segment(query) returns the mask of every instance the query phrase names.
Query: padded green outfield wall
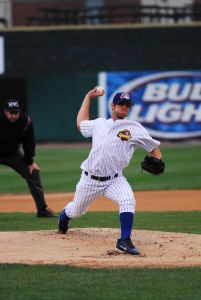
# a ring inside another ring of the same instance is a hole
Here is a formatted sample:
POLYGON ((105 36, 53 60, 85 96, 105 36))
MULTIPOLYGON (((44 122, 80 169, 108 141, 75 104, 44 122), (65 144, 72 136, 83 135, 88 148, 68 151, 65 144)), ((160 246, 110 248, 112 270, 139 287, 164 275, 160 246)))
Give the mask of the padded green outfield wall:
MULTIPOLYGON (((201 55, 201 24, 194 26, 152 26, 148 27, 132 26, 122 26, 122 28, 100 27, 93 26, 89 28, 71 27, 49 29, 45 28, 13 29, 0 30, 0 36, 4 37, 5 47, 5 73, 0 76, 0 102, 7 98, 18 97, 25 103, 25 109, 31 116, 34 122, 37 141, 76 141, 83 140, 76 127, 76 116, 84 96, 87 91, 97 84, 97 74, 101 71, 119 71, 178 70, 201 70, 201 55)), ((90 117, 97 117, 97 101, 94 101, 90 117)))
POLYGON ((181 70, 200 68, 201 64, 200 56, 201 50, 201 24, 196 26, 151 26, 147 27, 133 26, 123 26, 119 28, 104 27, 98 28, 94 26, 90 29, 84 28, 72 29, 67 27, 62 29, 48 30, 48 26, 46 29, 34 28, 30 30, 8 31, 0 31, 0 35, 5 38, 6 71, 5 76, 16 77, 21 77, 45 75, 64 74, 71 72, 84 72, 115 71, 162 70, 181 70))
MULTIPOLYGON (((78 132, 76 124, 76 118, 83 99, 88 90, 97 84, 97 78, 96 73, 71 73, 59 76, 31 77, 27 78, 27 90, 29 102, 28 103, 28 110, 34 122, 35 134, 38 141, 78 141, 83 139, 80 133, 78 132)), ((90 115, 93 119, 97 117, 97 103, 95 100, 91 105, 90 115)))

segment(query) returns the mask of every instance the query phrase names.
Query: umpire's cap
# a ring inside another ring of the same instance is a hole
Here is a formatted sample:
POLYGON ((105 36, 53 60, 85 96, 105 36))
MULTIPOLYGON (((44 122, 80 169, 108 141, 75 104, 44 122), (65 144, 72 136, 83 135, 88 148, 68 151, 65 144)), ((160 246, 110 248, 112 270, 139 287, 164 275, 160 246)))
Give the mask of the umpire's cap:
POLYGON ((117 93, 116 93, 113 99, 113 104, 121 104, 119 103, 124 102, 126 101, 130 103, 130 106, 132 106, 135 104, 132 101, 130 93, 123 92, 119 92, 117 93))
POLYGON ((7 100, 5 103, 5 109, 11 113, 16 113, 20 111, 20 104, 19 100, 15 99, 9 99, 11 100, 7 100))

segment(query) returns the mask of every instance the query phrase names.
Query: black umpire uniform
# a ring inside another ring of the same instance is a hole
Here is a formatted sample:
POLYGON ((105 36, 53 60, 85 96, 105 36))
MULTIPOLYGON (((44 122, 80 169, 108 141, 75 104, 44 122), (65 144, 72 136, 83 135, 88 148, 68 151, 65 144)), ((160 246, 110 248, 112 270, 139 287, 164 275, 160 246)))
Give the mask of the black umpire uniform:
POLYGON ((56 216, 47 206, 44 195, 43 189, 40 178, 39 169, 35 163, 34 165, 35 145, 36 147, 35 141, 33 125, 32 121, 30 117, 20 112, 20 104, 18 100, 12 99, 6 102, 4 107, 4 111, 0 117, 0 164, 10 167, 20 174, 27 182, 30 191, 34 199, 36 205, 38 217, 52 217, 56 216), (30 167, 35 166, 30 173, 30 167))

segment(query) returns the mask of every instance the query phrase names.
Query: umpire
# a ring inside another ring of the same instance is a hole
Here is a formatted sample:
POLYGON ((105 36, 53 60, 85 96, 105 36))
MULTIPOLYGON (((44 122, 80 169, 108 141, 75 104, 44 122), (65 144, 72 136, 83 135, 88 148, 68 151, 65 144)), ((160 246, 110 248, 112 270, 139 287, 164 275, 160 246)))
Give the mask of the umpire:
POLYGON ((10 167, 20 174, 27 182, 30 191, 34 199, 36 205, 37 211, 37 217, 45 217, 47 218, 57 216, 47 206, 44 195, 43 189, 40 178, 39 168, 35 162, 34 164, 35 146, 35 141, 33 125, 31 118, 20 111, 20 101, 12 99, 5 102, 4 109, 3 113, 0 116, 0 164, 10 167))

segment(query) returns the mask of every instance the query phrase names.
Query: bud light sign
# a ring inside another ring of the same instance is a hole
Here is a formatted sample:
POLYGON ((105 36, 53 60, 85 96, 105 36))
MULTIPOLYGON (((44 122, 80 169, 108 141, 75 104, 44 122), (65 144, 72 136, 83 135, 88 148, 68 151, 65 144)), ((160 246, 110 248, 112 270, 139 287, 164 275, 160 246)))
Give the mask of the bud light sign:
POLYGON ((197 137, 201 137, 201 71, 169 71, 167 72, 104 72, 99 74, 99 85, 103 86, 105 90, 105 104, 103 99, 99 99, 99 115, 107 118, 111 117, 111 102, 114 95, 118 92, 127 92, 131 94, 134 105, 131 109, 128 118, 132 120, 140 122, 149 132, 154 137, 169 139, 181 139, 197 137))

